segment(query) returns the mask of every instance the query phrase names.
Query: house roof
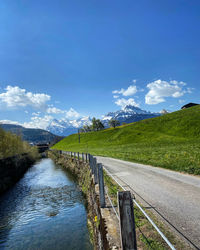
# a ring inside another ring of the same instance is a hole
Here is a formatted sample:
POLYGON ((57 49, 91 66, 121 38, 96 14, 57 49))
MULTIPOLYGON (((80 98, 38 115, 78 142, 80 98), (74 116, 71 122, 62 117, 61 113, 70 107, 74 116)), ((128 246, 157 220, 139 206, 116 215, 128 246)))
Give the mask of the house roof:
POLYGON ((181 109, 188 108, 196 105, 200 105, 199 104, 193 103, 189 103, 181 107, 181 109))

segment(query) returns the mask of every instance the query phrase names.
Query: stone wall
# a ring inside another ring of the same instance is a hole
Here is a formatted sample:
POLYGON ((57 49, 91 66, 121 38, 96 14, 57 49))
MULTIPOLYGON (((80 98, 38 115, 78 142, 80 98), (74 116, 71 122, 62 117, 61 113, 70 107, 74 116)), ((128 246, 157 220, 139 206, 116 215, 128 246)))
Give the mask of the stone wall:
POLYGON ((0 194, 4 193, 4 192, 16 183, 24 174, 30 166, 34 163, 34 159, 32 158, 27 154, 22 154, 24 155, 19 155, 3 159, 0 159, 0 194))
POLYGON ((55 151, 50 151, 48 154, 49 157, 53 159, 55 163, 62 166, 72 173, 75 177, 85 196, 87 200, 88 222, 88 227, 90 231, 90 234, 94 249, 106 249, 104 250, 110 249, 107 239, 106 235, 107 233, 104 219, 102 217, 99 200, 98 192, 95 188, 94 181, 90 169, 89 164, 84 162, 75 160, 66 155, 61 154, 55 151))

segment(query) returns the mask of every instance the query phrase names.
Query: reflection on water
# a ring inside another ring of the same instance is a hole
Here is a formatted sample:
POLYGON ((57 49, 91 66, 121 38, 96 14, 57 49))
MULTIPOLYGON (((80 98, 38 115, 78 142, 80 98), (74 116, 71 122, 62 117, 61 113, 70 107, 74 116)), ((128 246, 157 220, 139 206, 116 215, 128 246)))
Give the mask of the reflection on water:
POLYGON ((89 239, 87 227, 87 218, 84 201, 81 193, 71 177, 58 167, 49 159, 45 159, 33 166, 19 182, 10 190, 0 198, 0 249, 87 249, 92 249, 89 239))

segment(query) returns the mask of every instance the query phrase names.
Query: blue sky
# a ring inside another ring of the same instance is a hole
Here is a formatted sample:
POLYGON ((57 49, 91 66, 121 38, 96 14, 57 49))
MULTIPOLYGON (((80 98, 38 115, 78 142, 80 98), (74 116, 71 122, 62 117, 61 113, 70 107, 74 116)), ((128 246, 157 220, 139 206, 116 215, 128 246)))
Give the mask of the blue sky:
POLYGON ((177 110, 184 104, 188 102, 194 102, 199 103, 200 88, 199 84, 200 72, 200 0, 169 0, 165 1, 159 0, 108 0, 75 0, 71 1, 65 0, 2 0, 0 6, 0 120, 11 120, 29 124, 31 120, 39 122, 36 117, 47 120, 51 117, 75 119, 79 116, 94 116, 99 117, 109 111, 114 111, 124 107, 127 102, 153 112, 167 109, 172 111, 177 110))

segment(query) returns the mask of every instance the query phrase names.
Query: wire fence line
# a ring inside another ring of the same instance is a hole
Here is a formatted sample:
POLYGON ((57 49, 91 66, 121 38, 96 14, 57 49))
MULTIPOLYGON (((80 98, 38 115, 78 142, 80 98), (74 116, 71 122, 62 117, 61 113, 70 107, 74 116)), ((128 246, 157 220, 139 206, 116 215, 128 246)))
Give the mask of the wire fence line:
MULTIPOLYGON (((81 160, 89 163, 91 170, 92 174, 97 175, 98 175, 98 170, 99 166, 98 165, 95 157, 89 154, 85 153, 79 154, 81 153, 77 153, 78 157, 76 158, 76 152, 63 151, 59 151, 61 155, 62 154, 66 154, 70 156, 70 158, 78 159, 78 160, 81 159, 81 160)), ((151 224, 162 238, 166 243, 169 247, 170 249, 175 250, 177 249, 173 246, 173 245, 161 231, 149 216, 139 204, 136 200, 135 198, 136 197, 132 198, 134 204, 136 205, 146 218, 151 224)), ((117 180, 113 174, 112 174, 101 164, 107 175, 111 177, 124 191, 131 191, 126 188, 117 180)), ((120 221, 120 216, 112 202, 111 198, 108 193, 107 188, 104 188, 106 194, 113 210, 118 220, 120 221)), ((105 201, 105 196, 104 198, 104 203, 105 201)), ((119 207, 118 205, 118 209, 119 211, 119 207)), ((133 249, 137 249, 137 246, 136 248, 133 249)), ((126 187, 128 186, 127 184, 126 187)))
POLYGON ((112 201, 111 198, 108 193, 107 189, 105 187, 106 194, 110 203, 113 210, 118 220, 120 220, 119 216, 112 201))
MULTIPOLYGON (((144 210, 138 203, 134 197, 133 200, 133 201, 135 204, 141 211, 147 219, 159 234, 167 244, 172 250, 175 250, 175 248, 167 238, 156 225, 152 220, 147 214, 144 210)), ((123 187, 113 175, 104 167, 104 169, 107 173, 108 175, 112 177, 112 178, 123 190, 127 191, 127 189, 123 187)))

